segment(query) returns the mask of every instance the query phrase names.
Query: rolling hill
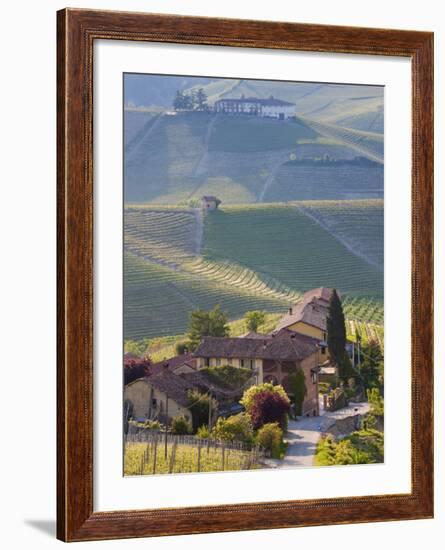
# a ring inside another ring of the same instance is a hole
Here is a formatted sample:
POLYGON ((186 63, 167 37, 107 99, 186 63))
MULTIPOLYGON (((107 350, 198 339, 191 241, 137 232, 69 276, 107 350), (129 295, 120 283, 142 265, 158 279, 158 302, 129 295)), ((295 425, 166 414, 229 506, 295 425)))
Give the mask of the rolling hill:
POLYGON ((143 111, 124 111, 125 152, 125 203, 187 204, 205 194, 215 194, 226 204, 250 203, 310 199, 374 198, 383 196, 383 140, 380 134, 353 130, 304 118, 282 121, 251 116, 234 117, 201 112, 179 113, 175 116, 148 114, 143 111), (360 156, 371 160, 377 165, 362 166, 360 170, 351 165, 345 165, 339 173, 336 167, 311 172, 308 185, 310 195, 297 193, 301 179, 307 180, 307 170, 288 170, 285 165, 293 158, 323 158, 328 156, 337 159, 353 159, 360 156))
POLYGON ((362 251, 379 256, 378 250, 370 250, 370 242, 379 235, 380 215, 383 211, 382 201, 350 201, 345 209, 343 203, 313 202, 305 203, 226 206, 220 211, 201 215, 199 210, 151 205, 125 208, 124 309, 125 338, 159 337, 185 333, 190 312, 197 308, 208 309, 219 303, 232 320, 241 318, 247 310, 262 309, 271 313, 284 312, 290 303, 297 302, 302 292, 317 286, 334 286, 345 294, 345 310, 349 319, 382 323, 383 279, 378 267, 353 253, 343 241, 348 235, 362 251), (337 234, 313 219, 316 211, 337 220, 337 234), (368 230, 359 231, 365 224, 368 230))

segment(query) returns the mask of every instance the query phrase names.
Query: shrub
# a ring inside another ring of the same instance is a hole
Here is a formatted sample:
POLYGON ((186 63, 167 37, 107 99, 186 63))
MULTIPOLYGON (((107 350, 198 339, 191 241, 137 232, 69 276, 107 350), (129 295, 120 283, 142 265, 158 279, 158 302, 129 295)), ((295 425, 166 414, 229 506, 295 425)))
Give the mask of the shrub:
POLYGON ((253 403, 249 412, 252 419, 252 424, 256 430, 265 424, 275 422, 279 423, 281 427, 285 428, 286 426, 287 415, 290 409, 290 403, 288 397, 284 397, 280 393, 266 390, 255 394, 253 399, 253 403))
POLYGON ((245 391, 242 398, 240 402, 245 408, 249 414, 254 403, 254 398, 256 394, 266 391, 273 393, 277 393, 290 403, 289 399, 282 385, 274 385, 271 383, 263 383, 263 384, 252 386, 245 391))
POLYGON ((212 431, 212 436, 216 439, 223 441, 237 441, 249 444, 253 441, 253 430, 251 421, 249 415, 241 413, 224 419, 220 417, 212 431))
POLYGON ((176 355, 181 355, 185 354, 188 350, 187 342, 177 342, 175 346, 176 355))
POLYGON ((281 452, 283 433, 282 429, 279 427, 278 423, 269 423, 265 424, 258 430, 256 438, 256 442, 262 447, 269 452, 273 458, 280 458, 281 452))
POLYGON ((190 433, 191 431, 191 427, 187 419, 183 416, 178 416, 172 419, 171 428, 172 433, 176 435, 186 435, 190 433))
POLYGON ((196 436, 201 439, 207 439, 210 437, 210 433, 207 425, 202 425, 197 429, 196 436))
POLYGON ((371 411, 375 416, 379 417, 384 417, 384 402, 382 397, 378 388, 367 389, 367 395, 368 401, 371 405, 371 411))

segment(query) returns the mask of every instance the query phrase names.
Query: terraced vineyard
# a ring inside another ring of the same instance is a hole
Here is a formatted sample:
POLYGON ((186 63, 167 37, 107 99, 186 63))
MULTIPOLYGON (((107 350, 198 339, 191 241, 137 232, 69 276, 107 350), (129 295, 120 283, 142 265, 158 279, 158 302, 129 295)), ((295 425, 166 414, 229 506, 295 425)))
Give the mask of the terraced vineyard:
POLYGON ((184 333, 187 327, 190 313, 197 308, 208 310, 219 304, 232 320, 242 317, 246 311, 258 309, 274 312, 280 312, 286 308, 288 301, 271 296, 265 296, 255 291, 230 284, 230 281, 222 282, 205 278, 201 275, 190 272, 176 270, 149 262, 126 251, 124 258, 124 338, 140 339, 144 337, 154 337, 184 333))
POLYGON ((174 209, 151 209, 131 207, 125 209, 124 224, 124 245, 127 250, 140 257, 167 265, 175 266, 194 257, 198 248, 200 247, 201 233, 199 226, 200 214, 190 210, 174 209))
MULTIPOLYGON (((125 211, 125 254, 124 261, 125 337, 134 339, 184 334, 191 311, 198 308, 210 309, 219 303, 232 320, 241 318, 247 310, 261 309, 271 313, 283 313, 290 303, 298 302, 303 291, 319 286, 334 286, 344 294, 345 311, 349 318, 376 323, 383 322, 382 300, 383 282, 381 272, 346 249, 339 240, 297 208, 301 203, 290 205, 254 205, 228 207, 205 215, 201 226, 201 214, 192 209, 159 207, 160 206, 128 207, 125 211)), ((362 225, 368 211, 365 205, 360 205, 364 212, 360 217, 352 215, 348 229, 354 233, 354 224, 362 225)), ((368 215, 374 215, 371 207, 368 215)), ((310 202, 311 208, 318 205, 310 202)))
POLYGON ((335 238, 293 206, 271 205, 240 206, 226 207, 207 217, 204 230, 203 258, 215 261, 228 260, 247 267, 257 273, 267 275, 300 292, 319 286, 332 286, 352 296, 370 296, 379 301, 382 297, 383 290, 381 273, 347 250, 335 238))
POLYGON ((384 205, 383 200, 356 200, 352 201, 307 201, 298 205, 302 212, 309 216, 342 242, 346 246, 355 253, 382 271, 384 258, 384 205))

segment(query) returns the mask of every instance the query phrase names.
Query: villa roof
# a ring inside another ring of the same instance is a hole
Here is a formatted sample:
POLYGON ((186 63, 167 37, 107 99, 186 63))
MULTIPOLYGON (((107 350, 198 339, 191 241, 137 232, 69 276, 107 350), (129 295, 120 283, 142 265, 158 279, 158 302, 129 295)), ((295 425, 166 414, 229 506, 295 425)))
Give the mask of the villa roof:
POLYGON ((332 288, 321 287, 309 291, 304 294, 301 302, 290 308, 289 312, 283 316, 277 326, 277 330, 288 327, 296 323, 301 322, 315 327, 326 332, 326 323, 329 303, 333 290, 332 288))
POLYGON ((146 377, 140 378, 128 384, 127 386, 137 383, 145 383, 150 384, 159 391, 165 393, 170 398, 180 405, 184 407, 188 405, 188 397, 187 392, 194 387, 180 376, 171 372, 167 367, 165 367, 155 374, 146 377))
POLYGON ((299 361, 317 351, 318 340, 297 333, 289 330, 286 334, 279 332, 277 336, 269 335, 263 338, 254 338, 242 337, 238 338, 222 337, 205 337, 195 352, 196 357, 241 358, 250 359, 256 358, 283 361, 299 361))
POLYGON ((214 201, 219 203, 222 201, 215 196, 211 195, 205 195, 201 197, 201 200, 210 201, 214 201))
POLYGON ((187 353, 180 355, 169 358, 154 364, 150 366, 150 371, 153 376, 163 370, 164 368, 168 368, 169 371, 173 371, 183 365, 187 365, 193 368, 195 367, 196 361, 192 353, 187 353))
POLYGON ((268 98, 247 97, 233 98, 221 98, 214 103, 222 102, 235 103, 256 103, 267 106, 293 106, 296 104, 275 98, 272 96, 268 98))

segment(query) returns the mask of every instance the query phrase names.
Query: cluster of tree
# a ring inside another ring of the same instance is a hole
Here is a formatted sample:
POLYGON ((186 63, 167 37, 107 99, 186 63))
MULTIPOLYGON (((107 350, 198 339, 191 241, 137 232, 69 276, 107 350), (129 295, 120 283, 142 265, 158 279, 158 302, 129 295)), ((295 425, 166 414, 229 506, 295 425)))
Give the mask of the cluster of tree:
POLYGON ((149 375, 149 367, 151 363, 149 360, 142 360, 144 361, 139 361, 127 364, 124 365, 124 384, 126 385, 133 381, 138 379, 149 375))
POLYGON ((367 429, 354 432, 342 440, 338 441, 331 435, 321 439, 317 445, 315 464, 320 466, 331 465, 345 465, 360 464, 379 463, 383 462, 384 444, 382 432, 371 429, 367 429))
POLYGON ((360 345, 360 372, 364 388, 368 390, 369 389, 377 388, 383 392, 384 382, 384 359, 382 351, 379 344, 373 341, 360 345))
POLYGON ((178 90, 174 99, 173 104, 173 108, 178 111, 178 110, 195 111, 207 111, 209 108, 207 101, 207 96, 204 91, 202 87, 197 90, 192 90, 188 93, 178 90))
POLYGON ((197 348, 201 341, 206 336, 211 336, 224 337, 229 335, 228 319, 226 315, 221 309, 220 305, 218 304, 211 311, 196 310, 191 313, 189 322, 188 339, 183 348, 189 351, 193 351, 197 348))

